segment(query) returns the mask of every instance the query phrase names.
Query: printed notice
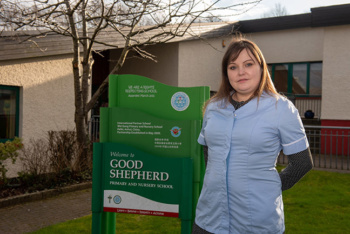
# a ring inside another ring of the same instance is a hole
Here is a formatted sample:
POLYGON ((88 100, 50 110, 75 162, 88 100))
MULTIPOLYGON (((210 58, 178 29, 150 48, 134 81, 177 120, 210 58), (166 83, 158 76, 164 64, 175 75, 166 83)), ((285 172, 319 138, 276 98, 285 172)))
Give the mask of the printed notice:
POLYGON ((129 85, 127 89, 125 89, 125 93, 129 94, 128 95, 128 97, 143 98, 154 98, 157 93, 157 90, 156 90, 154 85, 129 85))
POLYGON ((178 149, 180 146, 181 148, 182 142, 174 141, 169 140, 171 139, 165 138, 155 138, 154 140, 155 148, 166 148, 170 149, 170 148, 174 149, 178 149))
POLYGON ((142 135, 158 135, 162 134, 160 132, 162 128, 163 130, 163 126, 159 125, 154 125, 150 122, 117 122, 117 134, 123 134, 142 135))

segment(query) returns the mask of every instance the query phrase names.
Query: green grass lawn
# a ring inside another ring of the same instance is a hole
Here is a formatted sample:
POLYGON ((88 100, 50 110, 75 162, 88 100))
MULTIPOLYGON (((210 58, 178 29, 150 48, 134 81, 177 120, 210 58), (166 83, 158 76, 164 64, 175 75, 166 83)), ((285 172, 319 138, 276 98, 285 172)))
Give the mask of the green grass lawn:
MULTIPOLYGON (((150 234, 153 233, 161 234, 181 233, 181 224, 180 219, 174 218, 151 216, 138 215, 130 214, 116 214, 116 233, 135 233, 133 234, 146 233, 150 234)), ((62 234, 91 233, 92 216, 90 215, 79 219, 73 220, 55 225, 50 226, 40 230, 32 233, 41 234, 62 234)))
POLYGON ((344 174, 320 171, 313 170, 296 185, 291 189, 284 192, 283 194, 285 209, 285 213, 286 233, 325 233, 329 234, 334 233, 350 233, 350 174, 344 174))
MULTIPOLYGON (((350 233, 350 174, 345 174, 330 172, 313 170, 291 189, 283 192, 285 211, 286 234, 291 233, 325 233, 329 234, 336 233, 350 233)), ((117 233, 180 233, 180 223, 179 219, 161 217, 124 214, 117 214, 117 233)), ((40 234, 47 233, 53 234, 58 233, 91 233, 91 215, 82 218, 54 225, 40 230, 34 233, 40 234)))

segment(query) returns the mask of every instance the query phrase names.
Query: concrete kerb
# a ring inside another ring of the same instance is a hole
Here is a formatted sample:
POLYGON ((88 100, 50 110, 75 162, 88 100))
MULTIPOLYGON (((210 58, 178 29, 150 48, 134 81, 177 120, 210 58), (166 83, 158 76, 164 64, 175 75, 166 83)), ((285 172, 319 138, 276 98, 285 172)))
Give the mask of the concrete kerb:
POLYGON ((91 188, 92 186, 92 182, 86 182, 84 183, 76 184, 60 188, 45 190, 32 193, 15 196, 2 199, 0 199, 0 208, 2 208, 24 203, 29 202, 41 200, 48 198, 54 197, 59 195, 65 193, 81 190, 91 188))

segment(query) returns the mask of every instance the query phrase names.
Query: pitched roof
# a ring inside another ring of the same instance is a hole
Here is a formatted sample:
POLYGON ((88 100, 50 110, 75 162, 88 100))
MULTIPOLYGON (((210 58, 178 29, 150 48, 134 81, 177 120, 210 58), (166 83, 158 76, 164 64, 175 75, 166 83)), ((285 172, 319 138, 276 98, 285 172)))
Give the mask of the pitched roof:
MULTIPOLYGON (((26 41, 24 40, 30 36, 37 35, 37 31, 20 31, 18 32, 2 32, 0 36, 0 61, 3 60, 17 59, 39 57, 65 54, 69 54, 73 52, 73 48, 72 37, 64 36, 57 34, 49 33, 45 36, 38 36, 26 41)), ((215 23, 200 23, 192 24, 188 31, 181 37, 176 37, 168 42, 174 42, 204 38, 220 37, 225 36, 233 32, 234 23, 230 22, 217 22, 215 23)), ((122 36, 114 31, 102 31, 98 36, 97 40, 98 40, 104 43, 109 43, 116 47, 110 47, 103 44, 94 43, 94 50, 103 50, 113 48, 123 48, 125 41, 122 36)), ((140 40, 147 40, 150 33, 154 35, 162 31, 158 29, 151 32, 140 34, 138 38, 140 40)))
MULTIPOLYGON (((277 17, 242 21, 236 22, 225 22, 203 23, 192 24, 189 30, 181 37, 174 38, 168 42, 175 42, 191 40, 196 40, 200 38, 216 38, 230 35, 238 30, 243 33, 248 33, 310 27, 322 27, 339 25, 350 24, 350 18, 348 14, 350 11, 350 4, 313 8, 310 13, 277 17)), ((24 32, 2 32, 0 35, 0 61, 8 60, 58 55, 65 54, 71 54, 73 51, 71 38, 56 34, 47 34, 46 37, 39 37, 28 41, 22 42, 30 35, 35 35, 36 31, 26 31, 24 36, 24 32)), ((104 31, 98 35, 98 40, 102 42, 108 42, 119 48, 123 48, 125 42, 122 36, 113 31, 104 31)), ((102 44, 95 44, 94 50, 104 50, 112 48, 102 44)), ((139 36, 140 40, 147 40, 147 32, 139 36)), ((161 29, 151 31, 152 35, 158 33, 161 29)), ((168 27, 175 27, 173 25, 168 27)))

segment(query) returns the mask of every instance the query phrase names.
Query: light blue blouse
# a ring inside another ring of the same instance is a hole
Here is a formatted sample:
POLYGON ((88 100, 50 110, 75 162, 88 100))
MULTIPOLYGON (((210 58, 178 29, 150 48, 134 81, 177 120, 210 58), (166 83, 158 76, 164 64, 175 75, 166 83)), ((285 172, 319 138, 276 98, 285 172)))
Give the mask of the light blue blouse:
POLYGON ((277 158, 281 150, 287 155, 294 154, 304 150, 309 146, 299 114, 294 105, 287 99, 283 97, 276 98, 265 93, 260 97, 259 104, 256 97, 236 111, 230 103, 223 101, 213 102, 208 105, 204 116, 202 129, 198 141, 201 145, 208 145, 208 161, 202 190, 197 204, 195 221, 198 226, 212 233, 257 233, 262 234, 283 233, 285 229, 284 222, 284 215, 280 177, 275 167, 277 158))

